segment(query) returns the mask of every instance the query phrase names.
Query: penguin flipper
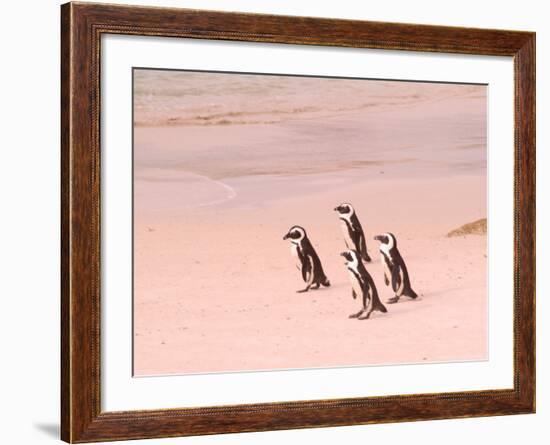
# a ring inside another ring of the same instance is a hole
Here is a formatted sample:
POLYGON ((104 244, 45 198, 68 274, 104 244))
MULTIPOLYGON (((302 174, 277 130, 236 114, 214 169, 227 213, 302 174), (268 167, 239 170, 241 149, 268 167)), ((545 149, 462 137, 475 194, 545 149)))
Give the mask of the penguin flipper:
POLYGON ((363 233, 361 233, 359 241, 360 243, 360 250, 362 259, 366 262, 371 262, 371 259, 367 252, 366 242, 365 237, 363 233))
POLYGON ((399 268, 397 266, 393 268, 392 275, 392 287, 393 291, 397 294, 397 293, 400 288, 402 283, 402 279, 399 268))
POLYGON ((315 271, 314 267, 313 258, 309 255, 305 257, 304 262, 304 268, 307 269, 307 273, 303 276, 304 280, 307 284, 307 289, 308 289, 314 284, 315 278, 315 271))
POLYGON ((310 278, 313 274, 310 261, 308 257, 304 257, 302 261, 302 266, 301 270, 302 276, 304 282, 309 282, 310 278))
POLYGON ((386 254, 382 253, 384 269, 384 280, 387 287, 390 283, 390 279, 388 276, 392 277, 395 269, 390 261, 386 255, 386 254))

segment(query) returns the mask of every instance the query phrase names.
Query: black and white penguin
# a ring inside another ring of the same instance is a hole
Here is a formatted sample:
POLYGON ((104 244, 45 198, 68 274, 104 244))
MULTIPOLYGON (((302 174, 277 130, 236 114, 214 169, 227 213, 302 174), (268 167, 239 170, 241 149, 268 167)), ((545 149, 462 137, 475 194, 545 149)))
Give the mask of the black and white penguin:
POLYGON ((373 311, 387 312, 387 310, 380 300, 378 294, 375 284, 371 276, 366 269, 362 262, 360 257, 356 251, 351 249, 341 253, 345 260, 349 275, 350 281, 352 285, 352 295, 354 299, 360 294, 362 297, 362 309, 358 312, 349 316, 349 318, 356 318, 361 320, 368 319, 373 311))
POLYGON ((386 302, 390 304, 398 302, 400 297, 404 295, 415 300, 417 296, 411 286, 409 276, 406 265, 397 247, 397 242, 395 236, 389 232, 373 237, 380 242, 381 261, 384 269, 384 274, 385 284, 389 285, 391 278, 391 283, 395 296, 386 302))
POLYGON ((366 239, 361 225, 354 209, 352 205, 348 203, 343 203, 334 209, 338 214, 341 221, 341 227, 343 232, 346 245, 348 249, 356 250, 364 261, 368 262, 372 261, 367 252, 366 239))
POLYGON ((301 272, 304 281, 307 287, 296 292, 307 292, 310 288, 318 289, 320 285, 327 287, 331 285, 323 270, 321 262, 306 233, 305 229, 299 226, 293 226, 283 238, 283 240, 289 239, 291 243, 291 253, 297 260, 297 267, 301 272))

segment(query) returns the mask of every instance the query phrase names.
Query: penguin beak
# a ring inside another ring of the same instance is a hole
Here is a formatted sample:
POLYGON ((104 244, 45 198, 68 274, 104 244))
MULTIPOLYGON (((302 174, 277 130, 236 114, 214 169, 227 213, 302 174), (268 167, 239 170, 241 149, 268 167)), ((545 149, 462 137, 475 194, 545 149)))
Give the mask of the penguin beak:
POLYGON ((336 211, 339 211, 339 205, 338 207, 336 207, 332 210, 336 211))
POLYGON ((379 241, 381 241, 381 235, 378 235, 373 238, 373 239, 379 241))
POLYGON ((341 255, 339 256, 345 257, 345 252, 343 252, 339 254, 341 255))
POLYGON ((284 234, 283 240, 287 240, 289 236, 288 233, 285 235, 284 234))

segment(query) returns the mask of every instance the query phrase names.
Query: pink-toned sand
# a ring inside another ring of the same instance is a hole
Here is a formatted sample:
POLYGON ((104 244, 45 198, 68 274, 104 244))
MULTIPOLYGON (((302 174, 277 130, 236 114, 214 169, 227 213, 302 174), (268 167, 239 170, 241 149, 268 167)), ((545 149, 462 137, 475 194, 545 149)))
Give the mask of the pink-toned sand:
MULTIPOLYGON (((296 127, 289 124, 203 128, 136 128, 135 167, 134 371, 137 376, 148 375, 472 360, 487 359, 486 235, 447 237, 447 233, 469 222, 486 217, 486 176, 484 166, 460 160, 464 151, 484 150, 484 146, 465 146, 441 154, 436 150, 445 145, 450 126, 445 124, 468 112, 473 101, 456 98, 455 111, 447 120, 438 120, 438 104, 423 105, 422 114, 408 108, 392 115, 377 114, 368 118, 378 131, 368 133, 371 141, 385 141, 392 146, 381 149, 376 162, 351 163, 323 171, 308 171, 302 160, 298 169, 285 155, 280 164, 293 167, 292 174, 268 171, 251 176, 230 174, 232 170, 246 171, 250 157, 244 148, 258 140, 257 150, 262 150, 261 141, 275 137, 280 144, 296 127), (383 302, 394 295, 384 284, 377 243, 371 238, 382 232, 393 231, 419 299, 387 306, 388 314, 375 313, 366 321, 347 319, 360 309, 360 299, 353 300, 347 272, 339 253, 345 248, 339 222, 333 208, 341 202, 352 202, 366 232, 368 250, 374 261, 365 265, 373 277, 383 302), (296 223, 306 228, 333 286, 300 294, 295 291, 304 287, 283 235, 296 223), (200 145, 236 147, 225 162, 215 166, 218 176, 209 171, 216 159, 206 158, 193 167, 174 161, 174 168, 160 168, 152 162, 157 158, 170 161, 182 147, 199 150, 200 145), (401 131, 387 124, 393 118, 401 131), (416 144, 423 137, 429 142, 416 144)), ((350 120, 327 120, 348 128, 350 120)), ((483 101, 476 101, 476 110, 483 109, 483 101)), ((474 122, 484 116, 474 113, 474 122)), ((484 134, 484 120, 478 133, 484 134)))

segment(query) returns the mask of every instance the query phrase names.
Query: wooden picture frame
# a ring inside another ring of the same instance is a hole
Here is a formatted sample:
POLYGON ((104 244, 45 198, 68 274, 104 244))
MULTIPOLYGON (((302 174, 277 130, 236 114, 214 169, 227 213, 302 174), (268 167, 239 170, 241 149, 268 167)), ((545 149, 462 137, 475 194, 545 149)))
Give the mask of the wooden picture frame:
POLYGON ((69 3, 61 6, 61 171, 62 233, 61 256, 61 438, 70 443, 316 427, 528 413, 535 412, 535 34, 528 32, 476 29, 313 18, 95 4, 69 3), (514 318, 514 389, 358 398, 125 412, 102 412, 100 400, 100 304, 100 111, 100 39, 103 34, 117 34, 311 45, 506 56, 514 57, 515 77, 515 113, 514 318))

